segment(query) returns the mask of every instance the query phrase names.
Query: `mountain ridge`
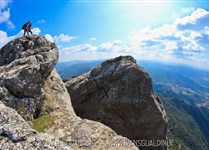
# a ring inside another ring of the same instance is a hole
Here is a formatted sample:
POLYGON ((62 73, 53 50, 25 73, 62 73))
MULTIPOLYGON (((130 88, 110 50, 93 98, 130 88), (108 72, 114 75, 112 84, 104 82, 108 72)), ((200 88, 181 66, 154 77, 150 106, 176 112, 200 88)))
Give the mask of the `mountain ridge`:
POLYGON ((0 49, 0 108, 0 149, 49 149, 81 149, 85 148, 96 149, 117 149, 121 148, 130 149, 138 149, 129 139, 116 134, 113 130, 101 123, 85 119, 82 119, 76 115, 71 104, 71 99, 59 75, 54 68, 54 67, 58 60, 58 50, 55 44, 48 41, 45 37, 34 35, 23 37, 21 37, 11 41, 0 49), (128 143, 125 145, 119 145, 117 141, 122 141, 128 143), (39 132, 35 130, 39 128, 39 132), (110 144, 114 142, 117 144, 110 144))

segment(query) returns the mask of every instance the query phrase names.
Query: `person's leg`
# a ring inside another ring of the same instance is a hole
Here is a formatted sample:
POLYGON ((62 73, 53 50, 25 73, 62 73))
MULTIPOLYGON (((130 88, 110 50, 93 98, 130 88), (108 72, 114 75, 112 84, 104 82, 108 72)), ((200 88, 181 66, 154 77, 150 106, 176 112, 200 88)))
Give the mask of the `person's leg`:
POLYGON ((29 32, 27 27, 26 30, 27 34, 29 37, 29 32))
POLYGON ((24 29, 24 35, 23 33, 24 37, 26 33, 26 29, 24 29))
POLYGON ((33 34, 30 28, 29 31, 32 35, 33 34))

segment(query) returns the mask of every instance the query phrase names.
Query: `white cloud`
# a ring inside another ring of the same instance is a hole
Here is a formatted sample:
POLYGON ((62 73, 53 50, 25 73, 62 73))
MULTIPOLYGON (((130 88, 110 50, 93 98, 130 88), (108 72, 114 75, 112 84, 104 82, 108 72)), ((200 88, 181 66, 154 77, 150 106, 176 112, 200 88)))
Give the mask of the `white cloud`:
POLYGON ((33 28, 32 30, 33 34, 39 35, 41 32, 40 28, 33 28))
POLYGON ((98 49, 103 50, 111 50, 113 46, 113 43, 102 43, 104 44, 100 44, 98 48, 98 49))
POLYGON ((60 51, 61 53, 76 52, 87 51, 85 52, 94 51, 98 48, 89 44, 82 44, 80 45, 72 46, 61 48, 60 51))
POLYGON ((53 38, 50 34, 46 34, 45 37, 45 38, 51 42, 54 42, 53 38))
POLYGON ((95 46, 88 44, 83 44, 74 46, 64 47, 59 50, 60 56, 59 54, 60 58, 59 61, 79 60, 87 60, 104 59, 111 58, 115 57, 119 55, 126 55, 129 53, 126 53, 125 49, 129 47, 127 47, 122 45, 114 45, 114 40, 113 42, 105 43, 98 45, 100 46, 95 46))
POLYGON ((118 52, 127 51, 125 50, 129 48, 124 45, 122 45, 122 41, 118 39, 116 40, 115 40, 111 42, 103 43, 98 46, 97 49, 98 52, 106 52, 104 51, 109 52, 107 51, 111 52, 109 51, 114 52, 118 52))
POLYGON ((12 0, 0 0, 0 10, 1 10, 5 9, 8 5, 8 4, 12 2, 12 0))
POLYGON ((67 35, 69 34, 64 35, 66 34, 61 34, 58 36, 54 36, 53 38, 56 44, 57 43, 64 43, 69 42, 74 39, 76 39, 76 37, 72 36, 67 35))
MULTIPOLYGON (((23 30, 22 30, 17 34, 12 36, 8 36, 6 32, 1 30, 0 31, 0 49, 2 47, 10 41, 19 37, 23 36, 23 30)), ((33 34, 35 34, 39 35, 41 31, 39 28, 33 28, 32 30, 33 34)))
POLYGON ((12 3, 12 0, 0 0, 0 24, 2 23, 6 23, 8 29, 11 30, 15 29, 15 26, 10 19, 11 15, 10 14, 10 8, 8 8, 9 4, 12 3))
POLYGON ((50 35, 51 34, 46 34, 45 36, 50 42, 54 42, 58 45, 62 45, 64 43, 68 43, 77 38, 78 37, 72 36, 67 35, 69 34, 64 35, 66 34, 61 34, 57 36, 58 35, 54 36, 50 35))
POLYGON ((199 8, 197 9, 196 10, 192 12, 192 14, 182 18, 178 18, 174 23, 174 25, 178 28, 176 29, 183 30, 197 30, 197 31, 202 29, 206 26, 208 26, 209 20, 209 12, 203 9, 199 8))
POLYGON ((98 38, 93 38, 95 37, 89 39, 92 41, 96 41, 97 39, 98 38))
POLYGON ((190 13, 195 10, 193 7, 188 7, 190 8, 185 8, 181 10, 185 13, 190 13))
POLYGON ((145 28, 139 32, 132 33, 130 36, 130 39, 132 43, 132 47, 133 46, 137 47, 134 49, 139 49, 144 51, 148 51, 152 50, 153 53, 153 51, 164 52, 164 55, 169 54, 167 55, 190 56, 197 55, 197 56, 205 51, 209 48, 207 44, 203 44, 209 39, 209 27, 207 26, 209 22, 208 20, 209 14, 209 12, 205 10, 201 9, 198 9, 193 11, 191 15, 184 17, 176 19, 172 24, 165 24, 160 27, 156 28, 147 27, 145 28), (193 28, 187 27, 191 25, 195 27, 193 28), (194 30, 194 28, 198 28, 200 30, 194 30))
POLYGON ((122 41, 118 39, 116 40, 114 40, 113 43, 114 45, 121 44, 122 44, 122 41))
POLYGON ((6 32, 0 30, 0 49, 2 47, 10 41, 18 37, 22 36, 22 31, 21 31, 16 35, 12 36, 8 36, 6 32))
POLYGON ((7 33, 3 31, 0 30, 0 41, 5 41, 7 38, 7 33))
POLYGON ((10 15, 10 9, 9 8, 6 10, 0 10, 0 23, 7 22, 9 21, 10 15))
POLYGON ((40 24, 44 24, 46 22, 43 18, 42 20, 38 20, 37 23, 40 24))
POLYGON ((112 57, 115 57, 122 54, 129 54, 129 52, 131 52, 130 48, 127 46, 122 44, 121 40, 113 40, 115 41, 99 44, 101 45, 96 46, 88 44, 84 44, 72 46, 64 47, 60 48, 60 61, 74 60, 83 59, 87 60, 98 59, 104 59, 112 57))
MULTIPOLYGON (((159 27, 153 28, 149 27, 145 27, 145 28, 138 32, 133 32, 129 35, 130 39, 130 44, 129 46, 132 52, 138 53, 141 59, 154 59, 184 62, 191 65, 191 64, 195 66, 196 62, 197 61, 209 59, 209 12, 203 9, 198 9, 194 10, 191 14, 184 17, 178 18, 171 24, 165 24, 159 27)), ((205 66, 203 62, 209 62, 207 61, 201 61, 200 65, 205 66)), ((189 9, 192 10, 192 8, 189 9)))
POLYGON ((7 27, 10 31, 11 30, 15 29, 15 25, 10 21, 8 21, 7 23, 7 27))

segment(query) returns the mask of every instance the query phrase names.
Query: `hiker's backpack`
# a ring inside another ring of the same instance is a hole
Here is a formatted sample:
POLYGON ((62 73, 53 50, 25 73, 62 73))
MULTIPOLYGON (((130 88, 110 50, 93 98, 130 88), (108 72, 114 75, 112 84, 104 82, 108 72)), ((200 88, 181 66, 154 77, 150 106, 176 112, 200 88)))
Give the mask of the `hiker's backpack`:
POLYGON ((27 23, 25 23, 22 27, 22 29, 25 29, 27 27, 27 23))

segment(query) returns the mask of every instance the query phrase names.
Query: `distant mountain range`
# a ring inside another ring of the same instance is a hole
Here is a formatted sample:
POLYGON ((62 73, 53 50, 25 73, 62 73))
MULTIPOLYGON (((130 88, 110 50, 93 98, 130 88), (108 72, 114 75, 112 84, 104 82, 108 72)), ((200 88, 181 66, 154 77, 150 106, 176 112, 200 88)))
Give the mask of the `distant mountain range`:
POLYGON ((102 60, 98 60, 96 61, 77 61, 63 62, 59 62, 56 66, 56 68, 58 72, 62 79, 70 78, 71 77, 80 75, 91 70, 95 67, 102 62, 102 60))
MULTIPOLYGON (((155 93, 161 97, 164 103, 164 106, 170 118, 170 128, 169 137, 174 139, 175 146, 169 148, 172 149, 184 149, 201 150, 205 150, 209 149, 209 71, 206 71, 186 66, 174 64, 170 64, 151 61, 138 61, 138 64, 146 69, 150 75, 152 79, 155 93)), ((98 60, 96 61, 83 61, 61 62, 57 64, 56 68, 62 79, 64 79, 79 75, 89 71, 102 62, 102 60, 98 60)))
POLYGON ((209 72, 207 71, 197 69, 186 66, 174 65, 175 64, 169 65, 161 63, 151 62, 140 62, 140 65, 145 67, 145 68, 149 73, 153 80, 154 90, 156 92, 164 96, 180 98, 180 99, 188 101, 191 104, 202 106, 206 106, 209 107, 209 72))

